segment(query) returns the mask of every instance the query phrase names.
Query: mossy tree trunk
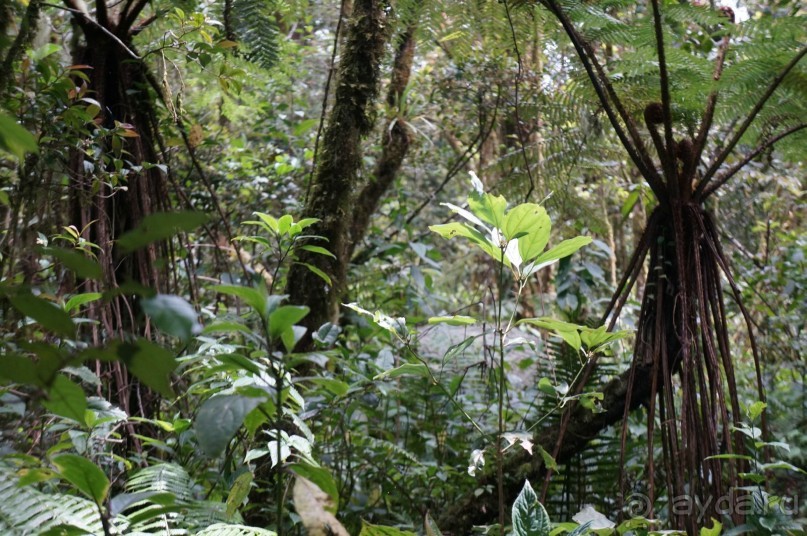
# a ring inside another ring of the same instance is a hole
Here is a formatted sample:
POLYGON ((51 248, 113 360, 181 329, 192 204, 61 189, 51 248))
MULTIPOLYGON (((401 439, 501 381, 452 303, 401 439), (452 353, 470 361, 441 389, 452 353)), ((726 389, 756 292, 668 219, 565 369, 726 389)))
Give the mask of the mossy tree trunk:
POLYGON ((326 322, 338 320, 339 304, 345 290, 347 266, 352 249, 350 232, 354 211, 355 191, 359 185, 362 156, 361 145, 363 138, 371 132, 374 122, 374 108, 378 91, 380 68, 388 38, 388 4, 383 0, 355 0, 346 33, 338 71, 334 102, 324 132, 321 153, 303 212, 305 216, 320 219, 311 232, 327 239, 327 247, 336 257, 332 258, 303 251, 288 275, 287 292, 292 303, 308 306, 311 310, 304 322, 310 333, 326 322), (309 264, 323 271, 332 280, 330 285, 304 265, 309 264))

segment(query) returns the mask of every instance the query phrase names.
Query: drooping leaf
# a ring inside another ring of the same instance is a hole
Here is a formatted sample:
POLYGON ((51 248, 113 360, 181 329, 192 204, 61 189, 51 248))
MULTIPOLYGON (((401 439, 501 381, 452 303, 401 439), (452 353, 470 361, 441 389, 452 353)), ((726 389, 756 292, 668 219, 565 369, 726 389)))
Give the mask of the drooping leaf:
POLYGON ((42 401, 42 405, 49 411, 57 415, 68 418, 83 424, 85 420, 85 412, 87 408, 87 403, 86 396, 82 388, 77 384, 65 376, 60 374, 55 379, 49 389, 47 399, 42 401))
POLYGON ((264 400, 259 397, 250 397, 238 394, 232 395, 220 395, 212 397, 205 401, 199 411, 194 421, 194 428, 201 448, 209 457, 217 457, 222 453, 231 439, 243 423, 246 415, 261 404, 264 400))
POLYGON ((69 249, 50 247, 42 248, 42 252, 55 258, 63 264, 67 268, 81 278, 99 280, 103 277, 102 269, 98 262, 75 250, 69 249))
POLYGON ((34 153, 38 152, 38 147, 36 139, 33 135, 20 125, 10 116, 0 111, 0 149, 12 154, 20 160, 24 158, 26 152, 34 153))
POLYGON ((142 299, 141 306, 143 310, 160 330, 179 338, 184 342, 188 342, 193 336, 201 333, 202 327, 198 320, 198 314, 191 304, 184 299, 175 295, 158 294, 154 296, 142 299))
POLYGON ((99 467, 89 460, 81 456, 73 454, 62 454, 54 457, 52 461, 57 468, 59 475, 72 484, 80 491, 99 505, 103 504, 106 499, 110 485, 110 481, 99 467))
POLYGON ((237 477, 230 489, 226 502, 226 515, 230 518, 236 513, 238 509, 249 494, 254 475, 249 471, 245 471, 237 477))
POLYGON ((211 219, 205 213, 189 211, 179 211, 177 212, 164 212, 151 214, 145 217, 136 228, 123 234, 117 241, 118 247, 125 253, 133 251, 155 242, 171 238, 179 233, 192 231, 211 219))
POLYGON ((177 362, 173 354, 164 348, 143 339, 139 339, 133 342, 123 342, 114 346, 115 352, 130 372, 148 387, 158 392, 167 398, 173 398, 174 394, 171 386, 170 375, 177 366, 177 362))
POLYGON ((104 296, 100 293, 94 292, 90 292, 88 293, 84 293, 73 296, 67 300, 64 307, 65 311, 69 312, 85 304, 101 299, 104 296))
POLYGON ((33 319, 45 328, 63 337, 72 337, 75 333, 75 327, 71 318, 65 311, 54 304, 48 301, 33 295, 29 292, 20 290, 15 294, 8 296, 9 300, 16 309, 25 315, 33 319))
POLYGON ((429 377, 427 366, 422 363, 406 363, 395 368, 383 372, 375 376, 373 379, 375 381, 395 378, 403 376, 414 376, 429 377))
POLYGON ((267 312, 267 298, 265 294, 256 288, 233 285, 216 285, 209 288, 212 290, 220 293, 234 296, 240 298, 260 315, 263 317, 267 312))

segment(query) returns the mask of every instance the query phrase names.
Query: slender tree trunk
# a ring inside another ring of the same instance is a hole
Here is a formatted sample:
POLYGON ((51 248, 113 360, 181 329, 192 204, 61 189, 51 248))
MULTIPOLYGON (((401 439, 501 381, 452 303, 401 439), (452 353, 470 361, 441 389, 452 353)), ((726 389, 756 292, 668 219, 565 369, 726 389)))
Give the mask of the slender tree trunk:
POLYGON ((418 24, 415 17, 401 34, 392 69, 392 73, 387 98, 387 107, 393 111, 382 133, 382 152, 375 167, 373 175, 362 189, 357 198, 351 230, 351 238, 348 258, 351 258, 356 247, 366 234, 371 218, 382 198, 396 178, 411 143, 411 135, 404 116, 403 99, 410 78, 416 43, 415 34, 418 24))
POLYGON ((312 233, 325 237, 328 241, 327 246, 336 259, 303 251, 288 275, 287 292, 292 303, 308 306, 311 311, 304 322, 310 333, 324 323, 337 321, 340 301, 346 286, 346 270, 351 250, 350 230, 355 208, 352 204, 362 162, 361 141, 372 129, 374 121, 373 107, 376 101, 380 68, 388 36, 387 3, 382 0, 356 0, 353 4, 351 19, 346 30, 333 106, 324 133, 321 154, 303 214, 320 220, 312 229, 312 233), (305 264, 314 266, 329 276, 330 284, 311 271, 305 264))

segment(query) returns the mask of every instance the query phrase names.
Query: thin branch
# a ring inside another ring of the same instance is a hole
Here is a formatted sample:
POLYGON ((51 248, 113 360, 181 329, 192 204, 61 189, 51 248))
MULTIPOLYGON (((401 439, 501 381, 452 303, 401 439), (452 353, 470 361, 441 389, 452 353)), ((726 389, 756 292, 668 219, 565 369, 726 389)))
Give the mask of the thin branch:
MULTIPOLYGON (((703 117, 698 132, 694 141, 693 154, 693 162, 698 162, 706 145, 706 141, 712 124, 719 93, 716 89, 712 91, 707 99, 703 117)), ((713 74, 713 78, 714 82, 718 82, 721 78, 727 52, 730 41, 730 37, 727 33, 723 38, 715 60, 715 68, 713 74)))
POLYGON ((517 62, 517 71, 514 89, 514 114, 516 122, 516 131, 520 146, 520 151, 523 158, 525 168, 530 184, 529 190, 523 199, 525 203, 528 201, 535 189, 535 184, 529 161, 526 152, 526 141, 521 127, 522 123, 520 117, 519 90, 523 74, 523 62, 519 48, 514 26, 510 11, 508 0, 504 0, 504 7, 510 31, 517 62))
POLYGON ((346 3, 346 0, 341 0, 339 15, 334 37, 334 41, 324 92, 319 123, 315 140, 315 144, 312 157, 312 164, 303 205, 306 206, 308 201, 313 183, 317 165, 318 152, 326 115, 330 88, 334 72, 340 32, 343 21, 346 3))
POLYGON ((128 31, 134 24, 137 18, 146 6, 149 0, 137 0, 129 5, 128 10, 124 11, 120 23, 120 28, 125 35, 128 31))
POLYGON ((692 196, 697 199, 703 194, 710 180, 731 153, 736 145, 769 99, 784 79, 789 73, 807 53, 807 46, 804 46, 776 77, 771 82, 765 92, 746 118, 737 131, 709 168, 692 196))
POLYGON ((650 186, 657 197, 661 200, 667 197, 663 182, 656 169, 642 141, 634 122, 623 106, 603 68, 599 63, 591 46, 577 31, 568 17, 554 0, 542 0, 543 4, 557 17, 573 44, 596 93, 615 131, 630 157, 650 186), (617 112, 625 125, 631 138, 629 138, 616 116, 617 112))
MULTIPOLYGON (((43 3, 42 5, 59 9, 73 13, 76 17, 81 27, 84 28, 88 25, 92 26, 105 34, 117 44, 133 59, 140 61, 143 59, 133 51, 118 37, 106 28, 93 19, 84 11, 75 7, 68 7, 47 3, 43 3)), ((78 4, 72 0, 64 0, 69 5, 78 6, 78 4)))
POLYGON ((762 143, 733 166, 717 177, 709 187, 704 189, 703 198, 707 198, 723 185, 742 168, 764 151, 769 148, 782 139, 807 127, 807 123, 803 123, 788 129, 773 137, 768 139, 762 143))

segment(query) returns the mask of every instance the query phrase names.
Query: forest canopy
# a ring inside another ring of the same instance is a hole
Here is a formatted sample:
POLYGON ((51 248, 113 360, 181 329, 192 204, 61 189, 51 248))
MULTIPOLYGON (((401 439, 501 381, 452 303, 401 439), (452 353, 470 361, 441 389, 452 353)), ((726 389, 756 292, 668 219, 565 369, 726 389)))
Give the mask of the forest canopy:
POLYGON ((807 366, 804 359, 807 288, 804 191, 807 112, 807 11, 799 1, 373 0, 178 0, 0 0, 0 491, 0 533, 9 534, 392 535, 803 534, 807 525, 807 366))

